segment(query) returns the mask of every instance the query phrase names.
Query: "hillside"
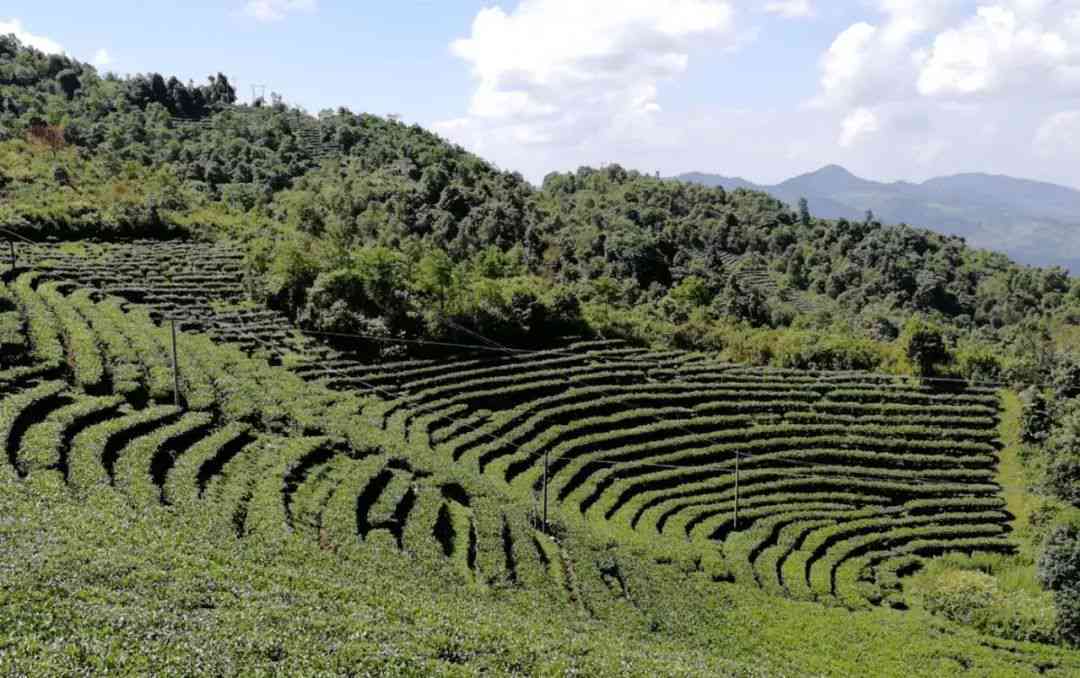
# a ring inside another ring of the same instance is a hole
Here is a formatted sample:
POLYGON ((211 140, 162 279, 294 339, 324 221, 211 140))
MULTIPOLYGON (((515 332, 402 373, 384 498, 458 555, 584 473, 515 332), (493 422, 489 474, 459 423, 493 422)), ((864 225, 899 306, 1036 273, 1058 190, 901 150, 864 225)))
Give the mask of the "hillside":
POLYGON ((870 181, 857 177, 841 167, 830 165, 816 171, 791 178, 775 185, 758 185, 743 179, 699 173, 681 174, 678 179, 731 190, 742 188, 766 192, 794 207, 805 196, 813 215, 827 219, 862 220, 868 209, 884 223, 903 223, 965 238, 972 246, 1003 252, 1021 263, 1040 266, 1060 266, 1074 272, 1080 270, 1080 250, 1076 244, 1080 225, 1080 191, 1059 185, 997 175, 973 173, 933 178, 921 183, 870 181))
POLYGON ((1080 671, 1080 549, 1080 367, 1080 283, 1058 269, 1031 268, 925 229, 799 214, 768 193, 653 178, 615 165, 548 176, 539 188, 416 126, 341 109, 312 115, 276 100, 241 107, 223 74, 198 87, 156 74, 100 79, 91 66, 0 40, 0 234, 11 241, 16 260, 0 264, 0 569, 0 673, 459 675, 858 675, 872 662, 875 675, 1073 675, 1080 671))
POLYGON ((128 245, 52 248, 83 264, 53 266, 47 249, 33 271, 9 273, 0 289, 4 328, 0 429, 8 454, 0 480, 6 521, 5 569, 11 573, 2 612, 15 629, 0 664, 15 671, 33 661, 43 674, 89 668, 188 670, 196 647, 204 670, 358 671, 421 673, 583 671, 592 675, 770 675, 792 670, 850 675, 868 651, 882 658, 881 674, 954 673, 963 667, 993 673, 1076 671, 1074 656, 1034 644, 982 640, 959 629, 936 639, 925 610, 887 611, 912 605, 896 577, 941 551, 1013 551, 992 469, 997 397, 984 389, 942 391, 875 375, 782 372, 725 365, 702 355, 597 342, 527 355, 364 365, 345 355, 276 367, 248 358, 227 339, 179 333, 180 402, 173 405, 168 330, 154 325, 145 306, 64 280, 92 274, 100 262, 128 260, 100 284, 154 307, 219 308, 238 339, 272 344, 282 330, 228 311, 230 254, 180 243, 141 248, 168 253, 152 261, 128 245), (46 581, 18 562, 41 557, 49 565, 52 611, 64 610, 64 625, 49 624, 31 611, 46 581), (155 267, 175 286, 171 302, 135 287, 140 264, 155 267), (549 455, 550 527, 545 531, 537 484, 549 455), (731 522, 734 459, 741 458, 739 526, 731 522), (315 628, 333 650, 312 652, 315 628), (216 277, 223 297, 195 281, 216 277), (106 660, 104 647, 131 648, 106 660))

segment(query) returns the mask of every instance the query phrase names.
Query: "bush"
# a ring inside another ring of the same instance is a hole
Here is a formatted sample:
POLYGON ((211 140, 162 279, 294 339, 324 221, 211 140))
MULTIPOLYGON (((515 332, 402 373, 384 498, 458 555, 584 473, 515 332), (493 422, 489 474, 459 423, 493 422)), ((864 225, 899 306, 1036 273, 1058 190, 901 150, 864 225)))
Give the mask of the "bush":
POLYGON ((442 327, 446 334, 465 343, 474 343, 478 340, 476 335, 512 346, 542 344, 551 342, 562 335, 581 332, 583 328, 580 301, 567 287, 546 287, 538 280, 529 276, 507 278, 473 277, 456 290, 444 312, 426 311, 431 325, 442 327))
POLYGON ((1070 450, 1056 455, 1048 466, 1046 479, 1047 484, 1053 493, 1062 500, 1080 508, 1080 454, 1070 450))
POLYGON ((1044 543, 1038 562, 1038 577, 1043 586, 1054 593, 1055 606, 1057 610, 1057 628, 1061 638, 1073 645, 1080 645, 1080 527, 1074 524, 1066 524, 1054 529, 1044 543))
POLYGON ((829 370, 877 370, 885 361, 885 356, 881 346, 872 341, 835 335, 822 335, 810 332, 787 331, 780 335, 775 346, 773 364, 779 367, 802 369, 829 370))
POLYGON ((929 611, 960 623, 971 625, 993 605, 999 594, 996 580, 993 576, 980 572, 957 570, 950 570, 936 577, 924 594, 924 604, 929 611))
POLYGON ((974 381, 997 381, 1002 375, 1002 363, 996 353, 989 347, 980 345, 976 346, 967 345, 959 349, 956 354, 956 362, 960 373, 964 378, 974 381))
POLYGON ((1055 399, 1059 401, 1075 397, 1080 394, 1080 357, 1074 354, 1056 355, 1051 372, 1051 376, 1053 383, 1055 399))
MULTIPOLYGON (((1048 487, 1055 495, 1065 501, 1075 505, 1080 505, 1080 401, 1070 400, 1061 407, 1054 426, 1046 440, 1043 448, 1047 463, 1045 480, 1048 487)), ((1033 412, 1033 418, 1037 418, 1033 412)))
POLYGON ((1050 417, 1045 397, 1039 389, 1032 386, 1021 393, 1022 412, 1021 417, 1021 438, 1024 443, 1036 444, 1046 440, 1050 429, 1050 417))
POLYGON ((1023 591, 1007 593, 1000 590, 997 578, 984 572, 962 569, 949 569, 927 578, 923 592, 923 603, 930 612, 977 629, 981 632, 1012 640, 1034 642, 1053 642, 1056 638, 1053 609, 1039 598, 1023 591))
POLYGON ((911 319, 905 326, 899 340, 913 373, 919 376, 934 376, 941 366, 948 363, 951 357, 945 343, 941 328, 918 319, 911 319))

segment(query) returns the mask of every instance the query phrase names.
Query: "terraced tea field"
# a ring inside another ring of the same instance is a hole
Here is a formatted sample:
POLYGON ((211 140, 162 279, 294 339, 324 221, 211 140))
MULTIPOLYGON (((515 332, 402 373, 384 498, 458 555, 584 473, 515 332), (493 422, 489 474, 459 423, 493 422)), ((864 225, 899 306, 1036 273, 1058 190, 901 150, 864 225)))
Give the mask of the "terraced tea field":
POLYGON ((91 256, 40 245, 29 257, 41 270, 14 278, 8 290, 9 353, 25 349, 35 360, 6 369, 9 469, 20 476, 50 471, 78 491, 105 484, 144 500, 180 507, 205 500, 238 535, 283 527, 325 542, 374 541, 402 550, 445 558, 464 578, 476 581, 562 579, 556 548, 535 529, 546 487, 555 531, 572 522, 706 570, 716 579, 749 583, 784 596, 856 607, 883 602, 902 605, 900 579, 929 557, 947 552, 1010 551, 1008 516, 995 478, 998 395, 987 387, 940 388, 900 378, 860 373, 811 373, 724 365, 696 353, 651 351, 611 342, 582 342, 555 350, 448 360, 373 364, 322 347, 270 311, 221 310, 243 294, 240 258, 234 251, 190 243, 103 245, 91 256), (183 409, 172 407, 167 332, 152 321, 179 313, 216 340, 180 334, 183 409), (379 429, 385 451, 370 455, 357 427, 360 421, 379 429), (339 409, 332 426, 310 423, 315 409, 301 404, 324 401, 339 409), (243 355, 240 350, 278 362, 287 354, 295 376, 278 383, 280 371, 243 355), (301 403, 288 402, 292 391, 306 393, 301 403))
POLYGON ((526 511, 494 495, 487 498, 475 483, 467 489, 452 475, 422 466, 423 460, 399 446, 379 444, 363 413, 370 402, 314 385, 201 335, 179 334, 179 407, 174 402, 169 333, 140 308, 126 313, 115 297, 96 302, 90 292, 29 271, 0 287, 0 394, 0 439, 7 454, 1 471, 7 478, 51 490, 60 488, 84 500, 99 492, 121 493, 134 508, 162 508, 212 517, 211 528, 243 538, 278 539, 287 534, 302 534, 321 546, 376 544, 448 565, 464 579, 484 586, 501 581, 563 586, 557 547, 533 529, 526 511))
POLYGON ((569 512, 626 540, 721 551, 731 576, 784 595, 861 605, 896 592, 897 575, 916 569, 920 558, 950 551, 1009 551, 1007 515, 994 478, 998 398, 991 390, 971 388, 942 392, 903 380, 864 374, 808 374, 719 365, 689 353, 653 353, 643 349, 585 344, 569 350, 463 363, 353 371, 357 383, 385 389, 398 397, 382 409, 385 425, 432 446, 441 456, 506 484, 523 498, 542 491, 545 476, 551 498, 569 512))

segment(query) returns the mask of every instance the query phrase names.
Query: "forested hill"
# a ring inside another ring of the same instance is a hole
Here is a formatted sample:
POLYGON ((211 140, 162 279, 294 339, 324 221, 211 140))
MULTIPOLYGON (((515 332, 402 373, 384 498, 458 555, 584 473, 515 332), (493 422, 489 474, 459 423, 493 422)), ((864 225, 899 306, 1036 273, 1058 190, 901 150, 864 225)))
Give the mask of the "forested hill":
POLYGON ((8 37, 0 41, 0 224, 31 239, 189 236, 236 239, 246 245, 253 293, 313 329, 376 335, 477 341, 475 334, 511 345, 548 345, 563 337, 596 334, 719 351, 731 359, 788 366, 955 371, 1027 378, 1049 370, 1049 353, 1069 343, 1080 286, 1062 270, 1021 267, 1000 254, 974 250, 956 238, 870 220, 827 220, 796 212, 762 192, 714 188, 647 176, 615 166, 549 175, 538 188, 419 127, 342 109, 312 116, 277 99, 241 107, 227 78, 219 73, 200 86, 154 73, 120 79, 69 58, 37 52, 8 37))

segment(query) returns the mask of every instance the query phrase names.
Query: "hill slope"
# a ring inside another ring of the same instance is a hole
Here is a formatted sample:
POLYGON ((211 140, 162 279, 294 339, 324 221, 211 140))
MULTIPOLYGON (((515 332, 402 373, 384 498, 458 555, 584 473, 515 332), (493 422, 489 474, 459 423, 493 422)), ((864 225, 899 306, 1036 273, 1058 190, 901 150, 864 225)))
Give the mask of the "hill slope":
POLYGON ((730 189, 750 188, 767 192, 794 206, 802 196, 807 198, 812 213, 820 218, 861 220, 868 209, 882 222, 903 223, 963 237, 974 246, 1004 252, 1023 263, 1042 266, 1062 266, 1072 271, 1080 270, 1080 191, 1059 185, 997 175, 973 173, 934 178, 918 184, 903 182, 884 183, 862 179, 834 164, 816 171, 788 179, 776 185, 757 185, 742 179, 699 173, 681 174, 678 179, 730 189))
MULTIPOLYGON (((942 550, 1009 550, 1000 498, 990 476, 996 397, 978 390, 939 393, 892 378, 747 370, 684 352, 658 353, 603 342, 528 355, 370 365, 339 358, 292 366, 295 375, 197 335, 179 333, 181 408, 172 406, 167 331, 154 325, 142 307, 63 280, 93 274, 105 248, 138 253, 145 245, 90 247, 81 263, 7 274, 1 289, 0 433, 7 453, 0 477, 4 540, 4 620, 19 631, 8 639, 0 667, 46 674, 96 669, 186 671, 194 660, 208 672, 240 670, 442 673, 581 671, 593 675, 768 675, 790 671, 851 675, 870 651, 883 675, 1044 672, 1067 675, 1079 667, 1073 654, 1037 645, 987 640, 956 626, 939 638, 926 612, 871 608, 868 600, 902 601, 895 574, 942 550), (550 450, 552 538, 539 529, 534 489, 543 452, 550 450), (741 523, 729 524, 731 457, 742 455, 741 523), (37 615, 40 595, 66 620, 59 625, 37 615), (851 412, 874 436, 850 437, 851 412), (790 598, 869 608, 854 612, 790 598), (868 581, 858 576, 865 566, 880 572, 868 581), (830 452, 837 423, 846 433, 830 452)), ((165 279, 226 266, 232 257, 206 246, 175 242, 157 262, 165 279)), ((107 284, 130 298, 168 304, 123 280, 139 270, 113 266, 107 284)), ((198 308, 208 292, 191 277, 171 289, 177 308, 198 308)), ((232 318, 237 333, 266 336, 269 329, 232 318)))
POLYGON ((283 105, 239 107, 221 74, 199 87, 154 74, 122 80, 98 77, 90 66, 0 41, 0 229, 17 242, 17 266, 0 274, 0 573, 0 672, 205 672, 679 675, 864 673, 868 654, 884 675, 1077 673, 1076 653, 1044 644, 1061 640, 1052 597, 1035 579, 1035 536, 1048 525, 1017 525, 1018 461, 1026 451, 1010 449, 1008 474, 998 468, 1001 433, 1022 426, 1014 394, 999 400, 996 380, 1051 382, 1066 393, 1080 380, 1059 349, 1075 344, 1080 285, 1059 271, 1030 269, 931 232, 879 223, 805 219, 765 193, 664 181, 614 166, 550 175, 539 189, 418 127, 339 109, 312 116, 283 105), (178 373, 172 371, 169 318, 177 322, 178 373))

